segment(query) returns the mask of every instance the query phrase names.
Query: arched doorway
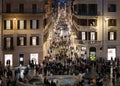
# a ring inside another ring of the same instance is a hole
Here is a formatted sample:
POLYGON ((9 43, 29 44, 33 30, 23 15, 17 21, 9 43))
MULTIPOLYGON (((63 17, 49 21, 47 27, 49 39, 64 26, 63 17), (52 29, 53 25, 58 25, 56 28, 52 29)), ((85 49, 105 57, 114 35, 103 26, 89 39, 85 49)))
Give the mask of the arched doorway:
POLYGON ((89 56, 92 61, 94 61, 96 58, 96 48, 94 47, 90 47, 89 52, 89 56))

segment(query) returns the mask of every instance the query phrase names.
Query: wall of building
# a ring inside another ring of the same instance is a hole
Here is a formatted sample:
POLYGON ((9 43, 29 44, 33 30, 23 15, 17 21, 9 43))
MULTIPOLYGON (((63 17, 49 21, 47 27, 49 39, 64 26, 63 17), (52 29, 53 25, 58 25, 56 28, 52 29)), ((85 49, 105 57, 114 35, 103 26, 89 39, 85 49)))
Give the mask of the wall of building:
MULTIPOLYGON (((89 18, 93 19, 91 18, 95 19, 93 18, 97 19, 97 26, 94 27, 93 25, 91 28, 94 28, 94 30, 89 27, 85 26, 75 25, 78 31, 96 31, 97 33, 97 41, 101 41, 100 42, 99 44, 96 43, 94 44, 95 43, 91 44, 87 43, 87 53, 87 57, 89 57, 89 48, 91 47, 95 47, 97 51, 96 52, 96 56, 98 57, 102 57, 106 59, 107 59, 108 55, 108 49, 111 48, 115 48, 116 50, 116 57, 119 57, 120 59, 120 54, 118 53, 119 49, 120 36, 119 32, 120 34, 120 15, 119 17, 120 13, 119 9, 120 7, 119 8, 120 1, 118 0, 88 0, 80 1, 82 0, 77 0, 73 2, 73 8, 74 10, 74 5, 79 4, 97 4, 97 15, 93 16, 95 15, 90 16, 92 15, 77 15, 74 13, 73 12, 73 16, 76 16, 77 19, 91 19, 89 18), (115 31, 117 35, 116 37, 117 39, 113 41, 108 40, 108 32, 110 31, 115 31), (108 26, 108 21, 105 21, 105 18, 112 19, 116 19, 117 21, 117 25, 115 26, 108 26), (111 4, 115 4, 116 6, 116 12, 108 12, 108 6, 111 4), (86 29, 86 30, 84 29, 85 27, 86 29)), ((85 47, 86 45, 86 44, 84 45, 85 47)))
POLYGON ((2 49, 1 42, 1 38, 2 34, 1 36, 2 23, 2 0, 0 0, 0 61, 1 63, 3 59, 1 58, 3 58, 2 55, 2 49))
POLYGON ((23 54, 24 64, 25 65, 29 64, 29 61, 35 57, 35 58, 39 58, 37 60, 38 63, 41 63, 43 59, 43 39, 44 31, 43 33, 44 29, 44 18, 45 14, 44 12, 45 8, 44 10, 45 1, 43 0, 28 0, 20 1, 22 0, 17 0, 17 2, 16 4, 16 0, 3 0, 3 11, 2 15, 3 19, 1 22, 2 28, 1 30, 3 34, 2 35, 2 49, 4 45, 4 37, 7 36, 12 36, 13 38, 13 44, 14 48, 11 50, 4 50, 3 48, 3 62, 6 67, 6 59, 9 59, 7 58, 12 57, 12 61, 10 58, 12 64, 10 65, 12 66, 16 66, 20 65, 19 60, 20 62, 20 54, 23 54), (23 36, 21 35, 25 35, 27 39, 26 38, 27 44, 24 46, 18 46, 17 43, 17 37, 19 36, 23 36), (12 20, 13 22, 13 29, 11 30, 4 30, 4 20, 12 20), (38 36, 39 38, 39 45, 33 46, 30 45, 30 37, 33 36, 38 36), (22 30, 19 30, 17 26, 18 20, 26 20, 27 24, 26 22, 26 28, 22 30), (39 28, 37 29, 31 29, 30 26, 30 20, 39 20, 39 28), (11 13, 6 13, 6 4, 9 3, 11 4, 11 13), (24 4, 24 13, 19 13, 19 4, 24 4), (37 6, 37 11, 36 13, 32 13, 32 4, 36 4, 37 6))

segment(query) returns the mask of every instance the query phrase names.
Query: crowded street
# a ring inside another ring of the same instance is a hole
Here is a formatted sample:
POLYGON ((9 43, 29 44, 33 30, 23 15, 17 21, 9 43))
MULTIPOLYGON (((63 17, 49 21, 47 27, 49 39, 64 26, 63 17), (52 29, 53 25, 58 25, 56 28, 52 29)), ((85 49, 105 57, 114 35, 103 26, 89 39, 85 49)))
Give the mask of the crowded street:
POLYGON ((120 86, 120 80, 119 63, 119 59, 113 60, 108 61, 102 58, 96 59, 97 60, 92 60, 88 58, 81 58, 79 54, 80 50, 76 47, 74 35, 72 31, 72 27, 69 21, 69 18, 66 18, 65 10, 63 9, 61 9, 55 22, 53 22, 53 26, 50 31, 49 38, 48 40, 50 44, 49 48, 48 48, 46 56, 44 58, 43 62, 38 64, 29 63, 27 66, 23 66, 21 65, 18 67, 13 68, 11 69, 10 67, 6 68, 0 67, 0 75, 1 77, 0 86, 120 86))

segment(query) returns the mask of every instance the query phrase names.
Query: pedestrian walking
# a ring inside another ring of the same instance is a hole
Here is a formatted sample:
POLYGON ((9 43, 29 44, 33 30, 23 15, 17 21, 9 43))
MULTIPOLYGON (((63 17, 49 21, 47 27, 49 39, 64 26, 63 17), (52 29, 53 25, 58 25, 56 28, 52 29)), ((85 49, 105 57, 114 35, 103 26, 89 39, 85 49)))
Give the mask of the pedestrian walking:
POLYGON ((112 80, 113 86, 115 86, 115 78, 113 76, 112 80))
POLYGON ((2 78, 0 76, 0 86, 2 85, 2 78))

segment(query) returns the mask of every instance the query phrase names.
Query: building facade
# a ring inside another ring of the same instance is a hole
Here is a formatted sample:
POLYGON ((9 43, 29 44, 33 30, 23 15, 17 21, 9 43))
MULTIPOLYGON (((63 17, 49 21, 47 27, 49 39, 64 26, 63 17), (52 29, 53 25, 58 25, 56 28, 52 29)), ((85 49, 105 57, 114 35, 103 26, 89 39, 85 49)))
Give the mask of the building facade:
MULTIPOLYGON (((54 5, 53 7, 54 3, 54 0, 47 0, 46 3, 45 7, 46 11, 45 17, 44 20, 45 27, 43 28, 45 28, 44 30, 44 34, 43 38, 44 36, 43 40, 44 38, 43 43, 44 41, 43 50, 44 51, 43 55, 44 53, 43 57, 44 57, 48 54, 49 47, 50 45, 50 41, 49 43, 50 35, 49 37, 50 33, 49 32, 51 31, 49 30, 53 28, 53 24, 54 20, 53 16, 55 16, 54 11, 54 5)), ((45 58, 43 58, 43 59, 44 59, 45 58)))
POLYGON ((2 23, 2 0, 0 0, 0 64, 1 66, 2 56, 2 47, 1 43, 2 39, 1 41, 2 34, 1 36, 2 23))
POLYGON ((45 8, 45 0, 8 0, 1 0, 3 1, 2 4, 2 24, 1 33, 2 37, 1 38, 2 42, 1 47, 2 45, 2 51, 3 55, 1 56, 4 66, 10 65, 11 66, 16 66, 21 65, 19 64, 25 65, 29 64, 31 62, 35 64, 37 64, 41 62, 43 58, 43 42, 44 28, 45 8))
POLYGON ((93 56, 97 59, 100 57, 102 57, 108 60, 114 59, 116 58, 120 58, 120 22, 120 13, 119 8, 120 0, 82 0, 75 0, 73 1, 72 10, 72 18, 74 30, 76 33, 77 38, 76 39, 77 44, 78 42, 77 49, 78 47, 81 51, 81 57, 86 58, 88 58, 93 56))

